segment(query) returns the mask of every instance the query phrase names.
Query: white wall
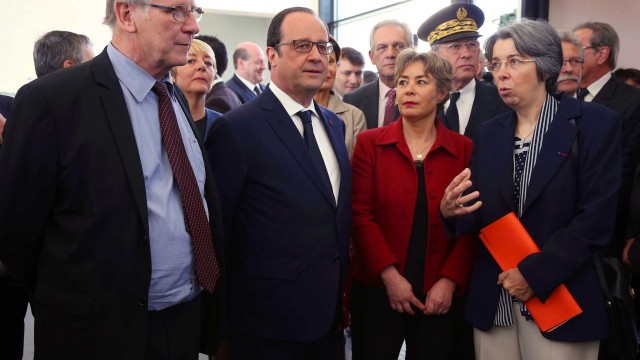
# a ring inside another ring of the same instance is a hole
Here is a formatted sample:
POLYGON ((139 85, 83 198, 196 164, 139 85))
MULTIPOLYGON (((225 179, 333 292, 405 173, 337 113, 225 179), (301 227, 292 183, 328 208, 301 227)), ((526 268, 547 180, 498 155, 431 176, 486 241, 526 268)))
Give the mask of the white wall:
POLYGON ((640 68, 640 33, 637 19, 640 12, 640 0, 615 0, 611 1, 595 0, 550 0, 549 23, 557 29, 563 29, 571 31, 576 25, 586 21, 595 21, 608 23, 614 27, 620 38, 620 52, 617 66, 623 68, 633 67, 640 68))

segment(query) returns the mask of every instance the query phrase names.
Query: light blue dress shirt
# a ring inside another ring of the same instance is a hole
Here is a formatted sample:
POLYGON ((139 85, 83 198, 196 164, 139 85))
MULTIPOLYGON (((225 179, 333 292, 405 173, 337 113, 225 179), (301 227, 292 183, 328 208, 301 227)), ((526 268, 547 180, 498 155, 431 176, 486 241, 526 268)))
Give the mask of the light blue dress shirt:
MULTIPOLYGON (((116 49, 113 45, 109 43, 107 51, 121 85, 134 133, 144 177, 148 212, 152 273, 148 299, 148 310, 160 310, 194 298, 202 289, 195 277, 191 237, 186 230, 182 201, 161 136, 157 97, 151 90, 156 80, 136 64, 116 49)), ((195 174, 203 203, 208 211, 204 197, 205 169, 203 157, 195 136, 181 107, 175 98, 170 73, 160 80, 167 83, 181 135, 187 155, 195 174)))

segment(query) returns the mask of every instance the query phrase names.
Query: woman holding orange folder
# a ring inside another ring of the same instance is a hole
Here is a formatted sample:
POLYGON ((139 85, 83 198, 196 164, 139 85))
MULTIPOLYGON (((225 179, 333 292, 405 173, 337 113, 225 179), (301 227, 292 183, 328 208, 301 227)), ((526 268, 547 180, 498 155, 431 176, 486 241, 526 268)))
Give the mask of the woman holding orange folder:
POLYGON ((475 253, 474 240, 469 236, 461 236, 454 242, 449 241, 439 215, 438 206, 448 183, 468 165, 471 153, 471 140, 457 133, 446 129, 436 117, 436 111, 447 99, 451 86, 451 65, 433 53, 420 53, 407 48, 396 57, 395 81, 400 118, 388 126, 366 131, 359 135, 352 158, 353 220, 352 285, 350 297, 352 347, 353 359, 397 359, 403 343, 406 339, 407 359, 453 359, 454 351, 463 350, 456 343, 458 335, 467 325, 463 320, 463 305, 460 297, 466 290, 475 253))
MULTIPOLYGON (((506 360, 531 359, 560 360, 597 360, 600 339, 607 337, 607 321, 604 302, 594 268, 592 255, 607 244, 613 232, 618 189, 621 181, 621 163, 620 120, 617 114, 599 105, 580 102, 567 94, 553 95, 563 61, 561 43, 555 30, 545 21, 525 20, 502 28, 486 41, 486 55, 500 95, 513 110, 481 125, 476 133, 471 166, 456 177, 446 190, 440 209, 451 234, 477 233, 512 211, 540 250, 521 259, 515 267, 502 271, 485 246, 481 246, 470 284, 466 319, 473 325, 477 360, 506 360), (583 312, 550 331, 541 332, 523 303, 536 296, 543 304, 561 284, 565 285, 583 312)), ((585 56, 596 56, 601 49, 585 49, 585 56)))

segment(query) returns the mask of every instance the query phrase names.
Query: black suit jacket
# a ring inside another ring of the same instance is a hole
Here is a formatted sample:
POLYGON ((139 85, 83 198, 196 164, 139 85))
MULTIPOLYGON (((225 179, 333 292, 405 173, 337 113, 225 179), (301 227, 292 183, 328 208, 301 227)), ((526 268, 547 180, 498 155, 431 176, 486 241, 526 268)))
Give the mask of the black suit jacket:
POLYGON ((258 338, 299 341, 307 341, 320 338, 336 325, 341 312, 342 284, 347 270, 351 211, 351 180, 349 160, 344 140, 344 124, 337 115, 321 107, 316 108, 324 125, 338 163, 341 174, 339 196, 336 202, 333 192, 316 171, 300 133, 276 96, 268 87, 258 98, 218 118, 208 139, 215 174, 219 184, 229 244, 230 325, 234 332, 258 338))
MULTIPOLYGON (((360 109, 364 113, 367 123, 367 129, 378 128, 379 93, 380 89, 379 84, 379 80, 378 80, 371 83, 363 85, 358 89, 344 95, 343 101, 360 109)), ((400 115, 396 105, 394 119, 397 119, 400 115)))
MULTIPOLYGON (((500 97, 495 86, 488 84, 486 84, 476 80, 474 100, 468 122, 463 135, 473 139, 478 126, 490 119, 511 110, 500 97)), ((452 125, 447 121, 443 111, 439 111, 438 116, 446 127, 451 129, 452 125)))
POLYGON ((237 96, 234 91, 227 86, 224 82, 220 81, 214 85, 206 97, 205 104, 206 107, 220 113, 225 113, 230 110, 234 109, 241 106, 242 104, 237 96))
MULTIPOLYGON (((13 98, 9 96, 1 95, 0 96, 0 114, 6 119, 8 118, 9 114, 11 111, 13 104, 13 98)), ((0 144, 0 150, 2 145, 3 144, 0 144)))
MULTIPOLYGON (((6 132, 8 136, 0 155, 0 173, 12 175, 0 177, 0 258, 25 287, 34 301, 36 356, 41 359, 144 359, 148 326, 147 300, 151 274, 150 240, 145 185, 135 137, 120 84, 105 50, 93 60, 35 80, 19 89, 6 132)), ((216 187, 205 150, 200 142, 206 170, 205 193, 216 252, 220 266, 224 269, 222 221, 216 187)), ((214 352, 214 334, 222 324, 224 275, 212 295, 206 294, 203 324, 207 338, 201 351, 214 352)), ((178 90, 178 98, 195 134, 195 127, 185 99, 178 90)))
MULTIPOLYGON (((251 90, 240 80, 235 73, 232 78, 226 82, 227 86, 235 93, 242 104, 244 104, 256 98, 258 96, 251 90)), ((262 92, 265 90, 265 85, 262 84, 258 84, 262 92)))
POLYGON ((622 138, 624 149, 624 158, 622 184, 620 190, 620 200, 617 213, 616 229, 611 242, 607 248, 607 255, 619 257, 623 248, 629 220, 629 201, 634 171, 640 162, 640 90, 618 81, 613 76, 593 98, 592 102, 603 105, 615 111, 622 116, 622 138))

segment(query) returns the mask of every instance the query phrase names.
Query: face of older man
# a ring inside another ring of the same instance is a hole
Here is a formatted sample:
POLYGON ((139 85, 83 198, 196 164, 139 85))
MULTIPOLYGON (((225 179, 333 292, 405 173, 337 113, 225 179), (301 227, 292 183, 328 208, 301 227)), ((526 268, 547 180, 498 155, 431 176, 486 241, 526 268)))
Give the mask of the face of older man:
POLYGON ((245 60, 241 59, 238 60, 238 72, 240 76, 254 84, 257 84, 263 81, 264 77, 264 70, 267 68, 265 55, 260 47, 254 44, 248 44, 244 47, 247 51, 249 57, 245 60))
POLYGON ((480 60, 480 49, 479 44, 475 37, 470 37, 442 43, 435 46, 436 52, 439 56, 446 60, 452 65, 453 79, 452 86, 454 91, 459 90, 465 86, 476 76, 480 60))
POLYGON ((407 37, 403 28, 399 25, 388 25, 382 26, 376 30, 373 36, 373 48, 368 52, 372 63, 376 66, 380 79, 388 86, 394 88, 393 80, 395 71, 396 59, 399 52, 410 46, 407 42, 407 37))
MULTIPOLYGON (((151 7, 133 6, 131 15, 135 32, 135 51, 131 59, 151 75, 157 78, 161 77, 173 67, 185 64, 193 36, 199 32, 199 27, 193 14, 189 14, 185 22, 180 23, 174 19, 172 11, 151 7)), ((191 9, 195 6, 193 1, 175 0, 156 0, 154 4, 170 7, 174 7, 178 5, 184 5, 191 9)))
POLYGON ((572 96, 578 89, 582 75, 582 59, 580 56, 579 48, 574 44, 570 42, 563 42, 562 43, 563 65, 560 74, 558 78, 557 87, 558 92, 566 92, 572 96))
POLYGON ((328 42, 328 34, 325 26, 319 18, 312 14, 303 12, 295 12, 287 15, 281 26, 281 45, 277 47, 269 47, 267 51, 268 59, 271 65, 271 79, 280 89, 304 106, 308 106, 316 93, 327 78, 329 55, 319 53, 316 45, 312 46, 311 51, 307 53, 294 50, 291 40, 309 40, 315 42, 328 42))

